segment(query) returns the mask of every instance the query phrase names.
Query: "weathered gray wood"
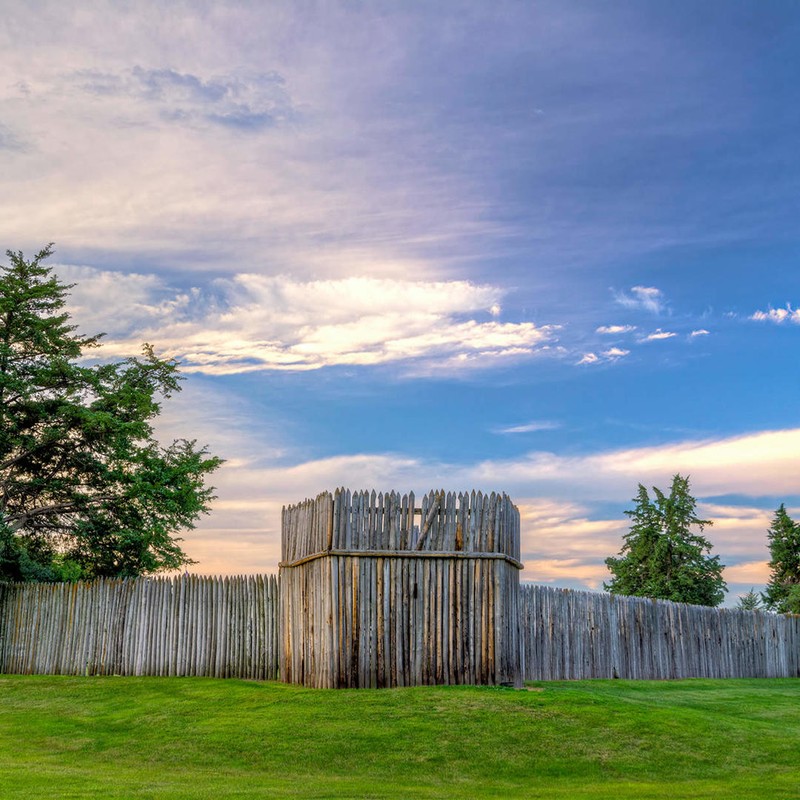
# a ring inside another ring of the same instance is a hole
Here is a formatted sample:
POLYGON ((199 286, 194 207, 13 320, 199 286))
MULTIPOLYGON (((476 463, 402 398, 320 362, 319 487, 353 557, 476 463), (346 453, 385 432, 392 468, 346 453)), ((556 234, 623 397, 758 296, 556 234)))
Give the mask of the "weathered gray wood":
POLYGON ((173 578, 98 581, 91 584, 0 585, 0 672, 56 674, 213 675, 285 680, 313 686, 387 686, 432 683, 500 683, 525 677, 544 679, 604 677, 650 678, 800 676, 800 618, 693 606, 540 587, 518 589, 519 513, 505 494, 429 492, 416 510, 413 494, 340 490, 282 509, 282 565, 279 577, 173 578))
POLYGON ((436 517, 438 513, 438 509, 433 499, 429 495, 425 495, 422 501, 422 513, 424 520, 421 525, 419 537, 414 548, 417 550, 429 549, 427 546, 427 540, 436 517))
POLYGON ((278 602, 275 579, 182 577, 173 578, 99 581, 74 584, 11 584, 0 587, 0 672, 26 672, 46 674, 221 675, 276 679, 278 664, 275 616, 278 602), (267 637, 265 619, 273 633, 267 637))
POLYGON ((660 679, 698 677, 800 677, 800 655, 798 648, 800 617, 695 606, 647 599, 559 589, 543 586, 524 586, 521 592, 519 617, 522 625, 526 679, 558 680, 563 679, 603 678, 660 679))

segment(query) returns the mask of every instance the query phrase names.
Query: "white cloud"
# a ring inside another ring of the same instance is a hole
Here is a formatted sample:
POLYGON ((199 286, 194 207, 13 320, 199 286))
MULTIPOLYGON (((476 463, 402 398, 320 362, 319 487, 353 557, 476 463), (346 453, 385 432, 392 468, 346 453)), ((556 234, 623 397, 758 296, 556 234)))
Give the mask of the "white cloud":
POLYGON ((517 425, 504 426, 493 429, 493 433, 504 434, 509 434, 526 433, 557 429, 560 427, 560 423, 544 420, 539 420, 517 425))
POLYGON ((663 482, 676 472, 692 475, 692 484, 700 495, 719 495, 731 493, 740 493, 747 496, 769 496, 777 494, 795 494, 800 483, 800 463, 796 455, 800 450, 800 428, 780 431, 769 431, 716 440, 687 441, 673 444, 617 451, 587 458, 585 463, 597 473, 621 476, 643 482, 663 482))
POLYGON ((308 370, 334 365, 374 365, 392 362, 430 362, 449 369, 483 368, 502 361, 530 357, 553 337, 554 327, 489 319, 503 292, 496 287, 464 281, 411 281, 364 277, 300 282, 292 277, 245 274, 216 281, 207 288, 171 293, 160 280, 147 276, 118 274, 82 268, 65 268, 64 275, 81 279, 70 303, 76 320, 87 332, 103 329, 109 333, 101 354, 118 357, 136 352, 143 339, 157 344, 160 353, 181 360, 184 371, 219 375, 264 370, 308 370))
POLYGON ((617 347, 613 347, 601 353, 606 359, 613 360, 624 357, 630 354, 630 350, 622 349, 617 347))
POLYGON ((599 355, 593 352, 584 354, 581 359, 577 362, 578 365, 591 364, 595 364, 613 362, 630 354, 630 350, 614 347, 612 347, 607 350, 603 351, 599 355))
POLYGON ((615 335, 627 333, 636 330, 636 326, 630 325, 611 325, 607 326, 601 326, 596 328, 596 332, 606 335, 615 335))
POLYGON ((61 282, 74 285, 69 291, 68 308, 84 334, 91 335, 102 332, 123 333, 138 330, 167 318, 181 305, 185 305, 188 298, 182 297, 169 289, 161 278, 153 274, 121 273, 74 265, 54 264, 53 269, 61 282))
POLYGON ((710 335, 710 331, 703 329, 697 329, 699 330, 694 330, 690 333, 690 337, 693 338, 701 336, 710 335))
POLYGON ((664 307, 664 302, 663 293, 657 287, 633 286, 630 291, 630 295, 620 291, 614 295, 617 302, 625 307, 644 310, 656 314, 661 312, 664 307))
POLYGON ((770 309, 766 311, 762 311, 758 310, 751 315, 750 319, 757 321, 767 321, 779 324, 790 322, 796 324, 800 324, 800 308, 794 309, 787 303, 786 308, 770 309))
POLYGON ((669 339, 677 336, 676 332, 664 331, 659 328, 656 331, 642 338, 640 341, 646 342, 647 341, 657 341, 669 339))

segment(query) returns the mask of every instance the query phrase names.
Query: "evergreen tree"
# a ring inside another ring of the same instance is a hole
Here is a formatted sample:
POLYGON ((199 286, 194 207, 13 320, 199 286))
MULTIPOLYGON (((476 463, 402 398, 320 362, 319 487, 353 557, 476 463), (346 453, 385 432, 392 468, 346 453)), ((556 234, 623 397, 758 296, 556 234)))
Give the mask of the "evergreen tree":
POLYGON ((753 611, 762 609, 762 597, 752 589, 745 594, 740 596, 736 608, 742 610, 753 611))
POLYGON ((709 555, 712 545, 704 536, 691 530, 696 525, 701 533, 711 522, 697 517, 695 513, 696 503, 689 490, 689 478, 675 475, 668 496, 654 486, 655 499, 651 500, 646 488, 640 483, 634 509, 624 512, 633 520, 618 557, 609 557, 605 562, 614 577, 604 587, 612 593, 655 598, 700 605, 716 606, 722 601, 726 589, 719 557, 709 555))
POLYGON ((87 352, 98 346, 100 337, 79 335, 64 308, 68 291, 42 262, 53 252, 49 245, 28 262, 21 253, 7 252, 11 264, 0 268, 0 580, 52 580, 145 574, 190 563, 175 534, 207 512, 213 489, 205 485, 204 477, 222 462, 191 441, 177 440, 164 449, 154 440, 151 422, 161 410, 157 397, 168 397, 180 388, 176 362, 157 358, 149 344, 144 346, 143 356, 114 363, 88 364, 87 352))
POLYGON ((783 503, 776 512, 768 532, 768 540, 771 558, 769 564, 772 573, 763 595, 765 603, 769 609, 781 613, 800 613, 800 523, 795 522, 787 513, 783 503))

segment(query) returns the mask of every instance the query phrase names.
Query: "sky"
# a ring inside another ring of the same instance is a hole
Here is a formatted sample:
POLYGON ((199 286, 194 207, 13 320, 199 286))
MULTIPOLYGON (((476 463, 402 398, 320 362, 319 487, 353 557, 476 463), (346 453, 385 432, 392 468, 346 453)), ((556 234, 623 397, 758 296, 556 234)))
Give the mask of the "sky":
POLYGON ((102 358, 136 356, 144 341, 181 364, 184 391, 165 402, 157 427, 160 439, 193 438, 227 461, 212 479, 218 499, 183 544, 198 574, 273 572, 279 559, 280 507, 338 486, 421 493, 430 489, 506 491, 522 511, 523 581, 598 590, 610 577, 603 560, 619 551, 638 484, 666 489, 675 473, 687 475, 729 587, 728 603, 768 580, 766 530, 779 503, 800 516, 800 381, 797 359, 800 342, 800 102, 800 6, 792 2, 530 1, 276 2, 0 1, 0 246, 30 255, 54 241, 53 267, 73 287, 69 308, 83 333, 105 332, 102 358))

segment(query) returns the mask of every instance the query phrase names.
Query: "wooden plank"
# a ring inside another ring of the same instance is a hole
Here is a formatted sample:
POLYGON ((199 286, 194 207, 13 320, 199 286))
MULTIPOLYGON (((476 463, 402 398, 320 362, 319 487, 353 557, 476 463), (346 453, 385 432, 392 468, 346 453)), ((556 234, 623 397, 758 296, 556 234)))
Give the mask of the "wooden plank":
POLYGON ((464 493, 458 493, 458 506, 456 522, 455 543, 454 551, 464 551, 465 534, 468 524, 468 496, 464 493))
POLYGON ((420 535, 415 548, 417 550, 429 550, 434 549, 431 542, 434 542, 437 534, 437 523, 440 512, 440 502, 441 498, 440 494, 431 492, 430 495, 423 498, 423 511, 424 521, 421 527, 420 535))
POLYGON ((407 523, 408 529, 408 539, 406 547, 407 550, 415 549, 416 545, 416 535, 414 530, 415 522, 415 495, 412 490, 408 495, 408 519, 407 523))
POLYGON ((480 523, 483 499, 482 494, 479 490, 477 493, 473 490, 471 493, 470 504, 470 529, 468 546, 467 548, 468 552, 481 552, 480 541, 480 523))
POLYGON ((485 524, 486 524, 484 538, 484 552, 496 552, 496 517, 498 501, 498 497, 495 492, 491 492, 488 502, 485 524))

